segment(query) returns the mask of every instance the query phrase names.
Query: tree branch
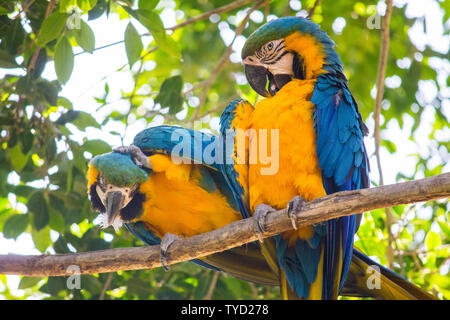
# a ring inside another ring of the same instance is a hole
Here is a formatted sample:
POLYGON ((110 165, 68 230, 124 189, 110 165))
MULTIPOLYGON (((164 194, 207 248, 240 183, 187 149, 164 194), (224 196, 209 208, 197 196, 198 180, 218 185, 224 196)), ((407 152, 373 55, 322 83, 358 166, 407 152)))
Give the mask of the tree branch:
MULTIPOLYGON (((35 69, 35 65, 37 61, 41 47, 37 45, 34 52, 33 52, 29 65, 27 69, 27 73, 31 72, 30 71, 35 69)), ((48 4, 44 18, 45 19, 51 14, 53 10, 56 5, 56 0, 50 0, 49 4, 48 4)), ((40 32, 40 28, 39 30, 32 42, 32 43, 31 47, 38 38, 40 32)))
MULTIPOLYGON (((304 205, 297 217, 297 224, 299 228, 331 219, 385 207, 450 197, 450 173, 445 173, 434 177, 374 188, 340 192, 310 201, 304 205)), ((0 255, 0 274, 9 274, 46 277, 51 276, 68 276, 67 269, 71 265, 79 266, 81 274, 88 274, 128 270, 149 269, 161 266, 160 257, 160 245, 104 250, 72 254, 28 256, 11 254, 7 255, 0 255)), ((206 233, 174 242, 170 247, 167 254, 169 265, 202 257, 258 240, 255 230, 256 221, 252 218, 237 221, 219 229, 206 233)), ((262 233, 263 239, 292 229, 292 223, 286 212, 286 208, 269 214, 266 218, 266 232, 262 233)))
POLYGON ((315 11, 319 4, 320 4, 321 0, 316 0, 312 7, 309 9, 308 14, 308 18, 312 18, 313 14, 314 16, 315 11))
MULTIPOLYGON (((374 117, 375 127, 374 131, 375 147, 375 153, 379 175, 379 184, 380 186, 384 185, 383 173, 381 164, 380 147, 381 140, 380 139, 380 123, 381 107, 384 90, 384 85, 386 68, 389 49, 389 33, 390 19, 392 11, 392 0, 386 0, 387 7, 383 22, 381 34, 380 54, 376 84, 377 91, 374 109, 374 117)), ((386 227, 388 235, 387 257, 388 263, 388 267, 392 268, 394 260, 394 254, 393 249, 394 238, 392 234, 391 227, 393 223, 393 219, 392 214, 389 208, 386 208, 386 227)))
POLYGON ((245 6, 246 5, 252 2, 252 0, 238 0, 231 3, 196 16, 189 19, 172 27, 166 28, 169 30, 175 30, 198 21, 204 20, 208 18, 212 15, 214 14, 218 14, 230 11, 239 7, 245 6))

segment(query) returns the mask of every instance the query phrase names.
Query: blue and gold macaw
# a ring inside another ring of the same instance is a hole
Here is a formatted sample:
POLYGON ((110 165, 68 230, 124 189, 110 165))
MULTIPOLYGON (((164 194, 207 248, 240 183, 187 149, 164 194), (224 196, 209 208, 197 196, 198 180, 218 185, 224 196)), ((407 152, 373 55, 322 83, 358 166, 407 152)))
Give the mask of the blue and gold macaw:
MULTIPOLYGON (((235 161, 222 165, 222 170, 234 194, 243 218, 250 217, 254 212, 260 231, 264 229, 264 217, 270 211, 287 208, 295 229, 261 242, 262 251, 270 267, 279 276, 282 298, 323 299, 335 299, 347 290, 343 290, 344 284, 349 288, 361 287, 364 274, 355 270, 374 262, 353 248, 354 235, 359 225, 361 215, 353 215, 298 229, 295 224, 295 214, 301 207, 303 203, 332 193, 369 187, 369 162, 363 140, 368 131, 362 120, 357 104, 350 92, 340 59, 334 48, 334 43, 318 25, 307 19, 295 17, 288 17, 270 21, 250 35, 242 49, 242 58, 248 83, 258 94, 266 97, 254 106, 243 100, 233 101, 226 109, 221 118, 221 134, 224 141, 231 140, 235 144, 224 143, 224 154, 235 161)), ((389 278, 390 272, 383 268, 385 278, 384 289, 391 292, 390 298, 404 299, 411 296, 404 295, 402 279, 396 275, 389 278), (396 280, 396 290, 389 284, 387 278, 396 280)), ((418 289, 415 298, 431 298, 428 294, 418 289)))
MULTIPOLYGON (((223 144, 217 137, 187 129, 171 126, 161 126, 144 130, 136 136, 132 146, 118 148, 113 152, 97 156, 90 161, 88 173, 88 190, 92 207, 101 213, 103 228, 112 225, 116 230, 123 224, 136 236, 148 245, 161 244, 169 233, 181 237, 186 237, 213 230, 241 218, 239 207, 221 171, 223 161, 221 151, 223 144), (179 150, 180 144, 185 149, 179 150)), ((354 250, 349 275, 342 292, 343 295, 384 299, 409 299, 426 298, 427 294, 410 283, 372 261, 360 252, 354 250), (378 277, 381 282, 380 289, 374 290, 367 286, 370 277, 378 277), (369 265, 377 267, 381 274, 366 273, 369 265)), ((271 285, 279 285, 279 271, 273 272, 273 266, 269 266, 257 243, 250 243, 243 246, 192 261, 205 267, 226 272, 242 280, 271 285)), ((232 103, 228 110, 236 103, 232 103)))
MULTIPOLYGON (((208 142, 217 140, 215 136, 176 127, 162 126, 144 130, 135 137, 134 145, 129 147, 119 147, 113 152, 97 156, 90 161, 87 175, 89 196, 93 209, 101 213, 101 225, 105 227, 112 226, 117 230, 123 225, 147 245, 161 244, 165 246, 162 253, 162 262, 165 267, 165 257, 164 252, 175 239, 171 235, 182 238, 204 233, 224 226, 241 218, 232 194, 222 174, 215 165, 191 164, 191 160, 198 160, 208 142), (173 162, 170 153, 177 143, 171 139, 180 131, 191 149, 186 154, 184 163, 177 164, 173 162)), ((277 280, 261 255, 257 244, 252 243, 193 261, 201 266, 223 271, 243 280, 264 284, 277 285, 277 280)))

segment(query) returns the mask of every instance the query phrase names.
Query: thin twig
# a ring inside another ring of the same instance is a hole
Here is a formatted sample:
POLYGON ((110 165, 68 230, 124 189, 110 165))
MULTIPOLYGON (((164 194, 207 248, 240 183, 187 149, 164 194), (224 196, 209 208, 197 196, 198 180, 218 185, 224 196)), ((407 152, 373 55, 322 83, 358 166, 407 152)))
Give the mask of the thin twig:
POLYGON ((20 10, 19 11, 15 17, 13 18, 14 20, 20 17, 21 14, 26 12, 31 6, 35 1, 36 0, 32 0, 28 2, 25 7, 24 7, 20 10))
MULTIPOLYGON (((185 26, 208 18, 214 14, 224 13, 245 5, 252 2, 252 0, 239 0, 230 4, 217 8, 194 17, 174 26, 166 28, 168 30, 175 30, 185 26)), ((94 51, 102 49, 123 43, 124 39, 113 43, 108 44, 98 48, 95 48, 94 51)), ((150 33, 145 33, 139 36, 150 36, 150 33)), ((86 53, 84 51, 75 55, 86 53)))
POLYGON ((270 13, 270 0, 266 0, 264 6, 265 7, 264 10, 264 15, 266 23, 268 21, 268 17, 270 13))
POLYGON ((316 0, 313 6, 309 9, 308 14, 308 18, 312 18, 312 17, 314 14, 316 9, 319 5, 321 1, 322 0, 316 0))
POLYGON ((256 300, 258 299, 258 291, 254 283, 250 282, 248 282, 250 288, 252 293, 253 298, 256 300))
MULTIPOLYGON (((37 45, 30 60, 29 67, 28 65, 27 73, 28 73, 32 70, 34 70, 37 59, 38 58, 41 47, 37 45)), ((48 4, 44 18, 44 20, 51 14, 56 4, 56 0, 50 0, 49 4, 48 4)), ((41 30, 39 30, 32 42, 32 43, 31 47, 38 38, 40 31, 41 30)))
MULTIPOLYGON (((383 173, 381 164, 380 149, 380 123, 381 107, 384 90, 384 84, 389 48, 389 28, 392 9, 392 0, 386 0, 387 7, 383 22, 381 33, 381 38, 380 53, 376 83, 377 92, 375 101, 374 112, 374 118, 375 126, 374 130, 375 148, 375 153, 379 175, 379 184, 380 186, 384 185, 383 173)), ((388 236, 387 258, 388 262, 388 267, 392 268, 394 259, 393 246, 394 239, 392 234, 391 227, 393 223, 393 218, 392 213, 389 208, 386 208, 386 225, 388 236)))
POLYGON ((199 113, 206 101, 207 95, 209 90, 218 76, 222 70, 229 62, 229 58, 232 52, 232 47, 236 39, 244 30, 246 25, 250 18, 250 14, 264 4, 266 0, 260 0, 252 7, 248 10, 246 16, 236 30, 234 37, 232 41, 225 52, 214 70, 203 86, 203 89, 200 97, 200 101, 190 121, 191 128, 193 126, 194 122, 198 119, 199 113))
POLYGON ((210 287, 209 285, 208 291, 204 297, 203 300, 211 300, 212 296, 213 293, 216 287, 217 281, 220 275, 220 272, 218 271, 214 271, 213 276, 211 280, 210 287))
POLYGON ((238 0, 231 3, 218 8, 212 10, 191 18, 174 26, 167 28, 169 30, 175 30, 198 21, 204 20, 210 17, 211 15, 216 14, 224 13, 246 5, 252 2, 252 0, 238 0))
MULTIPOLYGON (((297 214, 297 226, 301 228, 324 221, 375 209, 404 204, 450 197, 450 173, 445 173, 437 176, 385 186, 367 189, 340 192, 307 202, 297 214)), ((27 256, 11 254, 5 255, 0 255, 0 274, 11 274, 44 277, 49 276, 68 276, 68 268, 73 265, 77 265, 81 274, 88 274, 128 270, 149 269, 161 266, 160 253, 161 249, 159 245, 128 248, 122 248, 70 254, 27 256)), ((166 253, 168 265, 199 258, 220 252, 258 240, 255 230, 256 220, 253 217, 236 221, 219 229, 173 242, 166 253)), ((263 239, 292 229, 292 223, 287 214, 287 210, 283 209, 266 215, 265 230, 261 235, 263 239)))
POLYGON ((283 12, 283 17, 285 17, 289 15, 291 10, 290 4, 290 0, 287 0, 287 2, 285 8, 283 12))
POLYGON ((105 294, 111 283, 112 278, 114 274, 115 273, 109 273, 104 285, 100 295, 99 298, 99 300, 104 300, 105 294))

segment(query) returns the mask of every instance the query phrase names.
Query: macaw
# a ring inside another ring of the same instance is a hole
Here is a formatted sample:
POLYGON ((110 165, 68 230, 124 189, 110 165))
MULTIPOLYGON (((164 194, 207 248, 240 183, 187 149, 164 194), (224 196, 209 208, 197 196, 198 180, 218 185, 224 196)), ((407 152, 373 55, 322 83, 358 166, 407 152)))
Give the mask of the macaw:
MULTIPOLYGON (((213 230, 224 225, 242 218, 238 204, 221 171, 223 160, 220 150, 223 144, 218 137, 204 133, 173 126, 160 126, 143 130, 134 139, 132 146, 116 148, 114 152, 96 156, 90 161, 87 175, 88 183, 88 191, 92 207, 101 213, 103 228, 112 225, 117 231, 122 224, 138 238, 148 245, 162 244, 168 238, 168 246, 174 239, 166 236, 172 234, 181 237, 186 237, 213 230), (174 151, 180 144, 180 138, 187 140, 188 149, 174 151), (206 161, 204 156, 207 150, 217 161, 206 161), (187 160, 181 163, 180 158, 187 160)), ((368 258, 355 250, 352 260, 348 279, 343 290, 343 295, 391 299, 400 297, 406 299, 421 297, 421 290, 368 258), (366 283, 373 274, 365 272, 368 265, 377 266, 382 283, 381 290, 371 290, 366 283)), ((257 242, 191 261, 204 267, 223 271, 243 280, 270 285, 279 285, 279 273, 275 273, 267 263, 257 242)), ((164 252, 162 252, 162 261, 164 266, 164 252)))
MULTIPOLYGON (((96 156, 89 162, 87 175, 89 196, 92 208, 100 213, 101 227, 113 226, 116 231, 123 225, 147 245, 162 244, 161 262, 167 270, 165 252, 173 241, 179 238, 188 237, 207 232, 224 226, 241 218, 232 194, 223 176, 217 168, 205 165, 185 163, 177 164, 173 162, 170 153, 176 143, 171 141, 172 134, 181 128, 177 127, 162 126, 144 130, 137 135, 133 146, 117 148, 112 152, 96 156)), ((261 255, 257 244, 251 243, 246 245, 191 261, 197 264, 218 271, 223 271, 243 280, 264 284, 277 285, 277 280, 261 255)), ((200 144, 192 144, 193 161, 198 150, 202 151, 202 141, 214 141, 217 137, 196 131, 195 138, 200 140, 200 144)), ((190 138, 194 139, 193 130, 182 130, 190 138)))
MULTIPOLYGON (((332 193, 369 187, 369 163, 363 138, 368 132, 360 114, 355 100, 350 92, 340 59, 334 48, 335 44, 319 26, 308 19, 296 17, 287 17, 270 21, 251 34, 245 42, 242 53, 245 74, 250 85, 259 95, 266 97, 254 106, 243 100, 233 101, 225 110, 220 120, 222 141, 231 140, 234 144, 223 143, 223 153, 235 161, 222 164, 221 169, 233 192, 243 218, 254 215, 257 220, 257 232, 264 231, 264 217, 272 211, 286 208, 295 229, 261 241, 262 252, 272 270, 277 273, 283 298, 320 299, 335 299, 364 278, 364 265, 377 265, 353 247, 354 237, 360 223, 361 215, 346 216, 303 228, 297 228, 294 218, 303 203, 332 193), (275 163, 271 171, 266 157, 262 158, 262 153, 268 155, 271 150, 275 163)), ((390 291, 390 298, 411 298, 401 290, 408 291, 407 281, 385 269, 381 269, 384 273, 384 290, 390 291), (395 290, 386 278, 395 279, 395 290)), ((412 296, 423 299, 433 297, 419 289, 412 296)))

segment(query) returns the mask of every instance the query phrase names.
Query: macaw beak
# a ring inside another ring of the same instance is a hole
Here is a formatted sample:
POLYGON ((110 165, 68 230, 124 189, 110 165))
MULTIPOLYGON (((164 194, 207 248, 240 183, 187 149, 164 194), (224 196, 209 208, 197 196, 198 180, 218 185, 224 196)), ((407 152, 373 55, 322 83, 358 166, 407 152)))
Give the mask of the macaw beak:
POLYGON ((124 200, 123 194, 119 191, 111 191, 113 192, 108 192, 106 198, 106 210, 107 224, 111 226, 119 214, 122 208, 124 200))
POLYGON ((274 75, 268 70, 265 67, 261 66, 245 65, 244 68, 247 80, 252 88, 259 94, 265 97, 269 97, 273 96, 287 83, 292 80, 292 76, 285 74, 278 74, 274 75), (266 89, 267 79, 269 82, 268 90, 266 89))
POLYGON ((257 66, 244 64, 244 68, 245 74, 248 81, 253 90, 254 90, 260 95, 265 97, 269 97, 270 95, 266 88, 267 82, 267 78, 268 70, 262 66, 257 66))

